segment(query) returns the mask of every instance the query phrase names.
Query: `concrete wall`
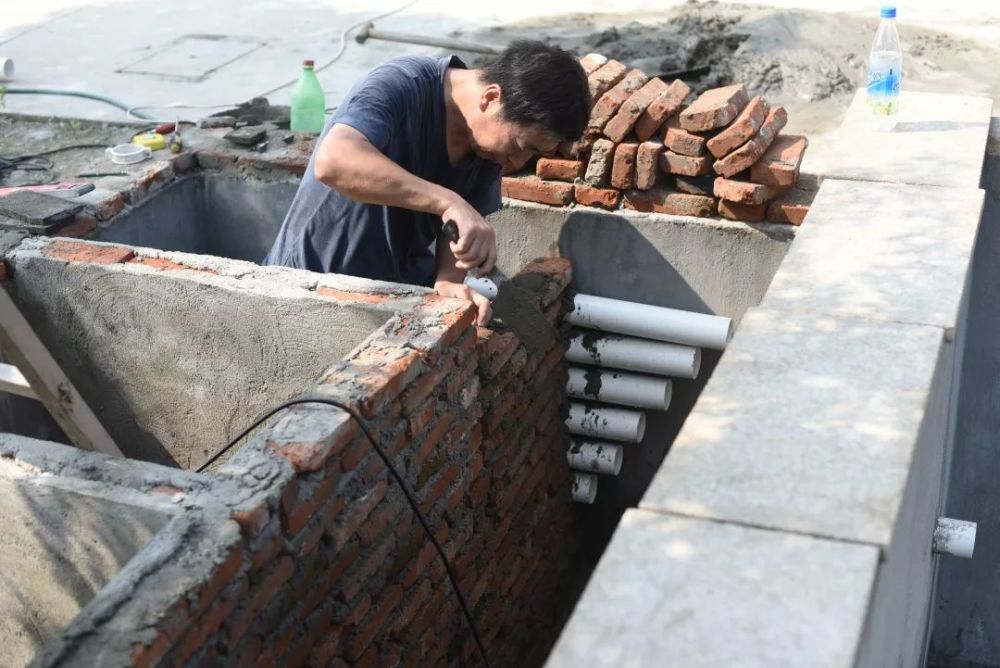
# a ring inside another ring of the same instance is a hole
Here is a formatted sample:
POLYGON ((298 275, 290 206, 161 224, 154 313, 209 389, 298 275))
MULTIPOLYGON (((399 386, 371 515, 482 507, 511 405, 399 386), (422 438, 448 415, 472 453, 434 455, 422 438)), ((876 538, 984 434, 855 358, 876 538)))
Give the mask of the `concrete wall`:
POLYGON ((150 197, 118 216, 108 225, 102 227, 93 238, 96 240, 239 259, 259 263, 270 248, 297 189, 298 183, 286 181, 257 181, 216 174, 196 173, 172 182, 150 197))
POLYGON ((38 478, 3 460, 0 464, 0 505, 3 509, 5 526, 0 535, 0 645, 0 664, 7 666, 26 666, 47 642, 57 637, 64 629, 113 577, 167 521, 166 515, 151 510, 38 483, 38 478))
POLYGON ((963 362, 961 367, 957 415, 944 515, 979 523, 974 560, 941 559, 929 659, 930 666, 1000 666, 1000 493, 996 484, 1000 477, 1000 459, 997 448, 1000 423, 1000 304, 996 291, 1000 283, 1000 158, 1000 117, 994 117, 982 178, 986 199, 972 267, 963 362))
POLYGON ((7 257, 15 278, 7 284, 23 313, 115 440, 130 457, 193 468, 226 443, 266 409, 307 389, 328 368, 391 316, 394 308, 321 299, 293 281, 318 281, 320 277, 291 270, 261 270, 245 264, 215 263, 218 271, 229 271, 239 278, 214 274, 212 269, 160 271, 138 262, 109 265, 49 256, 39 250, 47 241, 28 241, 7 257), (268 280, 253 276, 259 270, 268 280))
MULTIPOLYGON (((574 268, 574 290, 588 294, 728 316, 739 322, 747 308, 759 304, 794 237, 794 228, 786 225, 759 225, 622 211, 611 213, 589 208, 562 209, 509 200, 501 210, 489 218, 497 230, 500 270, 510 274, 534 256, 558 254, 570 258, 574 268)), ((674 379, 671 406, 667 412, 647 411, 647 430, 642 444, 626 446, 621 473, 616 477, 600 476, 598 503, 588 510, 592 522, 590 559, 596 562, 624 509, 637 505, 719 360, 721 353, 704 349, 700 377, 694 380, 674 379)))

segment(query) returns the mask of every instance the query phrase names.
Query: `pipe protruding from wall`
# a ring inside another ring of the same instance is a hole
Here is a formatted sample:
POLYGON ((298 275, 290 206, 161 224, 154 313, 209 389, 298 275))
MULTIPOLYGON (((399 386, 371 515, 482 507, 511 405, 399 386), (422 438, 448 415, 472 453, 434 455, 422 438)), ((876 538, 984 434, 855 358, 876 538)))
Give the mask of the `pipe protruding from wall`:
POLYGON ((590 473, 575 472, 572 487, 572 497, 575 502, 588 504, 592 504, 596 498, 598 481, 597 475, 590 473))
POLYGON ((571 468, 580 471, 616 476, 620 473, 623 459, 623 446, 602 442, 585 441, 580 439, 572 439, 567 454, 567 460, 571 468))
POLYGON ((577 326, 661 341, 720 350, 725 348, 732 336, 732 320, 729 318, 588 295, 577 294, 574 299, 574 308, 566 317, 567 321, 577 326))
POLYGON ((645 413, 636 411, 599 405, 591 405, 580 403, 571 403, 569 410, 569 414, 565 421, 569 434, 634 443, 640 443, 644 436, 646 421, 645 413))
POLYGON ((663 376, 691 379, 697 378, 700 371, 701 353, 700 348, 612 334, 602 334, 589 330, 575 332, 571 337, 565 359, 571 362, 635 371, 663 376))
POLYGON ((972 559, 974 553, 977 528, 977 523, 944 517, 938 517, 933 537, 933 552, 947 554, 961 558, 972 559))
POLYGON ((0 80, 8 80, 13 78, 15 69, 13 60, 5 57, 0 57, 0 80))
POLYGON ((566 390, 568 395, 575 398, 656 410, 666 411, 670 404, 672 392, 672 383, 668 379, 651 376, 590 368, 571 367, 568 372, 566 390))

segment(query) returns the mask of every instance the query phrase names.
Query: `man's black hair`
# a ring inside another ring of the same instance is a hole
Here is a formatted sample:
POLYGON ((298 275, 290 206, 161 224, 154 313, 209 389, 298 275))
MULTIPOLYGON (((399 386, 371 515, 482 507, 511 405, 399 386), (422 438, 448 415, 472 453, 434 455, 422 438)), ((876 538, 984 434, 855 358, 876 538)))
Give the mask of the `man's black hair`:
POLYGON ((505 120, 525 126, 536 126, 565 141, 576 141, 581 137, 588 123, 591 101, 587 77, 577 58, 566 51, 539 41, 521 40, 512 43, 493 61, 484 67, 482 77, 486 84, 498 84, 502 90, 503 112, 505 120))

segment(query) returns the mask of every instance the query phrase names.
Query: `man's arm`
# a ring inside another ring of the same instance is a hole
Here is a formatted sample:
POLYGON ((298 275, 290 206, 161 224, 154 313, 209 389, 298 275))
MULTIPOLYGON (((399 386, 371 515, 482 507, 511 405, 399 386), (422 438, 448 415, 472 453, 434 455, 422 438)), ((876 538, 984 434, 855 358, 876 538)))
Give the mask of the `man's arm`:
MULTIPOLYGON (((317 152, 314 171, 317 179, 353 200, 365 203, 383 205, 430 213, 441 217, 444 222, 452 221, 458 226, 460 237, 457 243, 439 245, 438 255, 440 269, 441 245, 446 249, 453 269, 463 271, 474 267, 481 274, 491 271, 496 259, 495 232, 479 212, 455 192, 414 175, 395 163, 369 142, 363 133, 346 124, 334 124, 323 140, 317 152)), ((460 276, 457 284, 463 284, 460 276)))

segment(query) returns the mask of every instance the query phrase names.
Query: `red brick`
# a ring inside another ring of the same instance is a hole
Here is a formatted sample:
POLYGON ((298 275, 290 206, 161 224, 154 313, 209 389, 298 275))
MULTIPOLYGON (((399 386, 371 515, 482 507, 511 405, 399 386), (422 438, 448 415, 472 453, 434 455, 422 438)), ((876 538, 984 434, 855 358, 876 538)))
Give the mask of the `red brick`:
POLYGON ((586 74, 589 75, 608 62, 607 57, 596 53, 589 53, 581 58, 580 61, 581 66, 586 74))
POLYGON ((574 142, 562 142, 557 150, 561 157, 569 159, 585 159, 596 141, 602 137, 600 129, 587 128, 581 138, 574 142))
POLYGON ((115 245, 101 245, 89 242, 75 241, 53 240, 45 247, 44 251, 47 256, 71 262, 82 262, 100 264, 113 264, 126 262, 134 258, 134 252, 131 248, 115 245))
POLYGON ((606 92, 610 90, 616 85, 625 77, 627 70, 626 66, 620 62, 615 60, 609 60, 588 75, 588 82, 592 103, 596 103, 606 92))
POLYGON ((795 135, 779 135, 757 163, 751 167, 750 177, 751 181, 773 186, 788 187, 796 183, 805 150, 808 145, 807 137, 795 135))
POLYGON ((363 626, 356 630, 354 635, 347 645, 346 659, 354 661, 358 660, 372 642, 385 623, 388 617, 399 604, 403 596, 403 589, 397 585, 387 590, 375 609, 371 611, 363 626))
POLYGON ((630 142, 618 144, 615 150, 613 164, 611 179, 611 185, 616 188, 624 190, 634 187, 635 183, 635 166, 638 144, 630 142))
POLYGON ((223 588, 233 581, 242 567, 244 554, 241 543, 237 543, 222 562, 218 565, 207 582, 198 590, 197 612, 203 611, 214 601, 223 588))
POLYGON ((389 485, 388 481, 383 478, 376 483, 366 494, 349 505, 349 509, 339 518, 337 524, 330 532, 333 537, 338 548, 346 544, 355 533, 358 527, 367 519, 370 514, 379 504, 385 496, 389 485))
POLYGON ((617 208, 621 195, 620 191, 612 188, 600 188, 582 183, 575 184, 575 198, 577 203, 584 206, 599 207, 612 210, 617 208))
POLYGON ((665 173, 677 174, 685 176, 699 176, 707 174, 712 171, 712 162, 709 156, 696 157, 681 155, 671 151, 664 151, 660 157, 660 167, 665 173))
POLYGON ((648 77, 640 70, 632 69, 613 87, 601 96, 596 102, 592 110, 588 126, 596 130, 603 130, 605 126, 632 95, 646 84, 648 77))
POLYGON ((675 178, 675 186, 678 191, 686 194, 699 195, 711 197, 714 195, 714 177, 710 175, 698 177, 690 177, 678 175, 675 178))
POLYGON ((104 199, 98 202, 94 206, 94 212, 97 219, 102 221, 107 220, 121 212, 124 208, 125 204, 125 198, 123 193, 119 192, 114 192, 104 199))
POLYGON ((441 443, 445 437, 453 427, 452 423, 454 415, 450 414, 442 414, 436 424, 435 423, 426 434, 418 439, 420 442, 417 450, 412 459, 411 464, 418 465, 422 463, 441 443))
POLYGON ((757 96, 750 101, 733 123, 711 138, 707 143, 708 150, 717 158, 721 158, 747 142, 756 134, 766 118, 770 110, 770 106, 764 98, 757 96))
POLYGON ((702 217, 710 217, 715 211, 715 201, 712 197, 708 197, 671 192, 666 187, 656 187, 648 191, 631 190, 625 193, 623 204, 625 208, 641 211, 683 216, 702 217))
POLYGON ((292 409, 282 418, 271 432, 271 437, 267 442, 267 447, 287 459, 297 472, 308 472, 317 471, 325 467, 328 459, 332 453, 339 453, 360 431, 355 421, 346 412, 328 407, 300 406, 292 409), (322 414, 326 429, 319 432, 300 433, 296 431, 296 422, 308 420, 322 414))
POLYGON ((767 218, 769 222, 797 225, 801 225, 805 219, 816 192, 799 189, 793 189, 770 203, 767 213, 767 218))
POLYGON ((661 172, 659 166, 659 157, 664 148, 662 143, 658 141, 645 141, 638 145, 636 160, 636 168, 635 187, 641 190, 648 190, 657 184, 661 172))
POLYGON ((608 122, 603 129, 605 136, 616 142, 622 142, 633 129, 641 115, 652 102, 668 90, 668 86, 661 80, 655 77, 649 80, 623 103, 616 113, 608 122))
POLYGON ((772 109, 755 137, 738 149, 725 157, 715 162, 714 167, 715 172, 727 178, 749 168, 764 155, 787 121, 787 114, 783 107, 779 106, 772 109))
POLYGON ((92 215, 85 213, 76 213, 72 222, 60 228, 54 235, 58 237, 75 238, 82 238, 92 231, 97 228, 97 219, 92 215))
POLYGON ((680 115, 680 124, 683 129, 694 132, 712 130, 727 125, 737 117, 742 109, 748 104, 749 98, 745 87, 742 83, 709 90, 703 93, 686 109, 680 115))
POLYGON ((215 275, 218 272, 208 269, 204 269, 192 267, 163 258, 159 258, 136 256, 130 262, 150 267, 160 271, 171 271, 186 270, 215 275))
POLYGON ((439 475, 438 479, 427 489, 424 502, 422 504, 422 509, 425 513, 430 511, 434 506, 445 494, 459 475, 463 472, 464 467, 461 461, 455 461, 439 475))
POLYGON ((338 301, 346 302, 376 304, 383 303, 392 297, 386 294, 357 291, 343 290, 327 286, 321 286, 316 287, 315 293, 318 295, 332 298, 338 301))
POLYGON ((390 526, 400 513, 400 508, 394 504, 382 504, 359 528, 358 533, 361 545, 365 547, 375 542, 390 526))
POLYGON ((321 578, 310 591, 303 601, 302 613, 299 617, 304 617, 321 605, 340 580, 349 567, 353 564, 359 552, 358 541, 349 543, 336 554, 337 560, 322 574, 321 578))
POLYGON ((533 176, 525 176, 521 177, 502 177, 502 195, 506 197, 556 206, 565 206, 573 202, 573 188, 572 184, 556 181, 543 180, 533 176))
POLYGON ((645 141, 657 134, 664 123, 676 113, 690 93, 690 88, 679 79, 674 81, 650 103, 640 116, 635 126, 635 133, 640 141, 645 141))
POLYGON ((751 205, 760 205, 777 195, 779 191, 774 187, 742 181, 717 177, 714 184, 714 196, 727 201, 751 205))
POLYGON ((139 668, 145 668, 148 666, 155 666, 159 664, 161 659, 172 646, 171 640, 161 631, 157 631, 149 644, 134 645, 131 654, 131 662, 134 667, 139 668))
POLYGON ((585 181, 591 185, 596 186, 606 185, 612 170, 615 147, 614 143, 606 139, 599 139, 594 143, 585 176, 585 181))
POLYGON ((704 152, 707 137, 690 132, 679 127, 677 116, 668 121, 664 137, 664 143, 667 149, 679 154, 689 156, 701 156, 704 152))
POLYGON ((764 220, 767 208, 767 204, 752 205, 720 200, 718 203, 719 214, 723 217, 731 220, 747 222, 760 222, 764 220))
POLYGON ((584 163, 578 160, 567 160, 543 157, 538 160, 536 164, 536 174, 539 178, 573 182, 577 178, 582 177, 584 169, 584 163))
POLYGON ((0 259, 0 282, 7 280, 10 275, 10 270, 8 264, 4 261, 0 259))

